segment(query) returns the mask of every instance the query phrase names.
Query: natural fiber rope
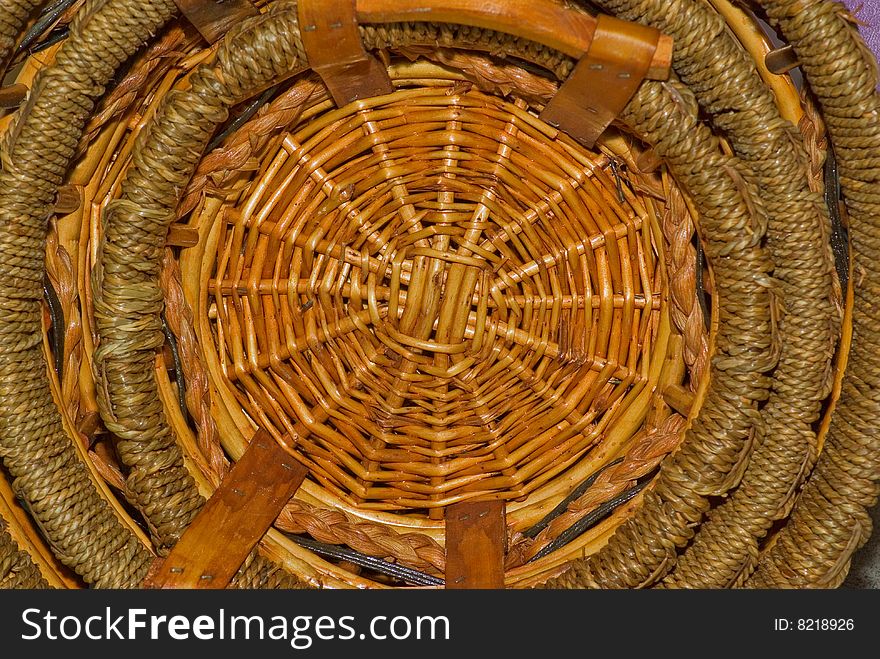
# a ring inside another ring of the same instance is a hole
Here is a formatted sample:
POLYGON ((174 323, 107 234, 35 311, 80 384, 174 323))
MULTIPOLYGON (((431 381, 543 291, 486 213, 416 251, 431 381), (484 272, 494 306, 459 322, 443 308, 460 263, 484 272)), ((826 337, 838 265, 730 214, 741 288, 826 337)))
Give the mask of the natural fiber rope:
POLYGON ((172 23, 162 34, 141 53, 137 55, 128 72, 120 82, 107 92, 96 114, 91 117, 87 124, 78 149, 78 155, 83 152, 103 127, 120 118, 137 100, 144 91, 150 88, 147 82, 151 79, 162 75, 172 68, 181 52, 185 52, 201 37, 192 35, 180 25, 172 23))
POLYGON ((395 24, 360 26, 361 38, 367 50, 390 48, 394 49, 427 46, 435 49, 444 47, 488 52, 498 58, 513 57, 533 63, 553 73, 559 81, 567 79, 575 64, 569 57, 540 44, 487 29, 458 25, 423 23, 401 23, 395 24))
POLYGON ((50 393, 41 346, 42 284, 45 254, 46 222, 74 147, 68 135, 77 134, 102 88, 91 77, 109 79, 117 65, 172 14, 173 6, 144 6, 132 0, 128 2, 90 3, 71 27, 71 41, 58 53, 56 66, 40 74, 24 110, 7 134, 0 184, 0 257, 2 281, 0 288, 0 379, 4 404, 0 410, 0 455, 15 480, 14 487, 25 497, 61 561, 77 570, 87 582, 104 587, 136 586, 145 575, 152 557, 131 532, 123 527, 91 481, 85 465, 78 459, 50 393), (107 36, 115 34, 128 41, 127 48, 107 36), (89 72, 84 81, 78 73, 89 72))
POLYGON ((7 531, 4 521, 0 517, 0 589, 45 589, 49 587, 47 582, 28 554, 19 548, 7 531))
MULTIPOLYGON (((56 56, 56 64, 39 75, 27 103, 15 123, 7 132, 0 186, 0 255, 2 259, 0 305, 5 309, 0 324, 0 379, 4 404, 0 412, 0 454, 15 480, 14 487, 23 494, 60 560, 81 575, 87 583, 100 587, 136 587, 141 583, 153 558, 128 529, 122 527, 109 505, 96 490, 64 431, 50 392, 41 351, 42 278, 46 233, 45 223, 89 112, 117 67, 177 11, 172 1, 145 4, 134 0, 89 2, 71 26, 69 40, 56 56)), ((252 562, 245 583, 293 583, 286 575, 270 576, 276 570, 259 557, 252 562)))
POLYGON ((0 62, 5 62, 15 47, 29 16, 38 8, 46 4, 48 0, 1 0, 0 5, 0 62))
POLYGON ((170 200, 176 205, 174 188, 183 189, 202 150, 180 146, 194 140, 204 148, 215 126, 226 118, 226 109, 241 92, 234 82, 225 90, 221 80, 237 80, 239 76, 259 87, 304 60, 300 48, 285 42, 282 32, 260 31, 260 27, 272 21, 273 12, 237 32, 241 39, 258 32, 259 69, 251 70, 220 48, 218 70, 197 72, 192 79, 193 104, 181 114, 174 115, 174 102, 179 95, 171 93, 159 114, 171 120, 166 124, 156 124, 149 137, 163 146, 139 149, 122 188, 121 199, 109 205, 104 217, 105 230, 98 267, 94 271, 95 316, 100 342, 94 357, 102 393, 98 400, 106 427, 121 439, 118 448, 121 458, 131 469, 126 484, 150 523, 160 549, 172 547, 204 503, 182 461, 182 455, 166 419, 156 388, 153 370, 156 350, 164 344, 160 315, 164 300, 158 282, 167 231, 174 218, 174 207, 164 206, 170 200), (133 267, 132 257, 137 257, 138 265, 133 267))
POLYGON ((654 26, 675 38, 674 68, 730 141, 736 153, 752 168, 768 218, 768 247, 776 265, 773 276, 777 283, 781 316, 778 340, 781 351, 770 398, 762 411, 765 426, 739 490, 716 510, 709 521, 702 525, 693 543, 678 560, 666 583, 671 586, 724 587, 750 573, 758 556, 758 541, 776 520, 785 515, 794 492, 816 457, 816 437, 811 425, 819 418, 821 401, 828 396, 826 373, 834 350, 835 337, 831 336, 833 308, 828 294, 833 270, 829 247, 823 239, 823 225, 829 222, 821 196, 809 190, 806 168, 807 156, 793 126, 780 117, 772 94, 758 76, 753 62, 728 32, 724 20, 704 3, 687 0, 606 0, 599 3, 622 17, 654 26))
POLYGON ((664 84, 645 82, 621 118, 652 145, 692 195, 700 213, 708 256, 715 267, 716 293, 720 301, 715 353, 712 357, 711 386, 699 414, 688 431, 683 446, 663 464, 659 480, 635 515, 620 527, 604 549, 591 557, 572 561, 567 572, 547 583, 546 587, 635 587, 651 584, 673 564, 678 550, 693 536, 693 527, 709 508, 708 497, 722 495, 737 485, 761 421, 756 404, 766 398, 770 383, 765 374, 774 364, 770 314, 771 264, 761 245, 766 229, 766 218, 752 200, 754 193, 738 171, 743 166, 737 159, 720 154, 718 140, 697 118, 696 102, 688 89, 672 82, 664 84))
POLYGON ((811 86, 820 102, 842 173, 841 181, 849 210, 854 276, 853 347, 844 379, 842 392, 821 457, 793 512, 773 547, 761 558, 756 574, 746 585, 754 587, 838 587, 844 578, 852 553, 868 539, 872 524, 866 508, 877 504, 880 467, 880 306, 877 302, 880 279, 880 139, 880 98, 876 93, 877 67, 843 5, 823 0, 761 0, 770 17, 776 21, 795 48, 811 86))

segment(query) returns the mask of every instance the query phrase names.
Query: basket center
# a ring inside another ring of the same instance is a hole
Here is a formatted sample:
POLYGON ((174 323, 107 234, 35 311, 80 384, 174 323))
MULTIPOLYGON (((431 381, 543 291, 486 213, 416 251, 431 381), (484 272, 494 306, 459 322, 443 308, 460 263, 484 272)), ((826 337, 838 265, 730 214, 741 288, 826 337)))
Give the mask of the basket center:
POLYGON ((616 405, 642 376, 640 364, 659 302, 652 294, 656 266, 646 222, 608 170, 608 157, 583 151, 542 124, 523 107, 472 90, 461 94, 422 89, 404 91, 370 108, 336 110, 285 138, 265 176, 238 213, 227 215, 214 280, 217 342, 232 388, 254 420, 297 450, 316 478, 336 494, 379 509, 435 509, 478 493, 519 498, 573 463, 600 439, 616 405))

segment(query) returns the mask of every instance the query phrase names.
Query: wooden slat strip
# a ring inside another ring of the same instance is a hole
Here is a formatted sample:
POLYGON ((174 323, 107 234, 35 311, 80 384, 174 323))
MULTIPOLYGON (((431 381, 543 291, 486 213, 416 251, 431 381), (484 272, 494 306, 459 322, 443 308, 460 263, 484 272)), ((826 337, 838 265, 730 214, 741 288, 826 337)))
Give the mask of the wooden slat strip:
POLYGON ((195 228, 180 224, 173 224, 169 230, 166 242, 167 246, 173 247, 190 248, 196 246, 199 241, 199 234, 197 229, 195 228))
POLYGON ((25 85, 20 83, 16 83, 0 89, 0 109, 13 109, 17 108, 23 103, 29 92, 29 88, 25 85))
POLYGON ((541 118, 548 123, 564 131, 588 147, 592 147, 601 135, 624 109, 653 68, 659 67, 656 61, 658 50, 668 54, 670 65, 672 52, 671 40, 655 29, 603 15, 599 19, 592 43, 588 51, 542 113, 541 118))
POLYGON ((68 215, 80 210, 82 203, 83 187, 75 184, 69 184, 59 187, 56 197, 56 201, 54 209, 55 214, 60 215, 68 215))
POLYGON ((178 589, 221 589, 227 586, 247 557, 267 531, 307 476, 307 469, 289 455, 265 431, 258 431, 241 459, 237 462, 164 561, 159 558, 144 583, 145 588, 178 589))
POLYGON ((393 86, 386 69, 379 61, 365 50, 360 38, 355 10, 355 0, 299 0, 298 13, 302 40, 310 66, 319 74, 331 93, 337 105, 341 107, 356 100, 389 94, 393 92, 393 86))
POLYGON ((446 508, 446 589, 504 589, 504 563, 507 541, 504 501, 481 501, 456 504, 446 508))
POLYGON ((765 58, 765 64, 768 70, 773 73, 778 75, 782 75, 800 66, 800 61, 792 45, 786 45, 768 53, 765 58))
POLYGON ((692 410, 695 399, 695 394, 680 385, 672 384, 663 391, 663 400, 675 411, 684 416, 689 416, 692 410))
POLYGON ((260 11, 248 0, 174 0, 181 12, 196 28, 207 41, 212 44, 220 40, 231 28, 247 18, 258 15, 260 11))

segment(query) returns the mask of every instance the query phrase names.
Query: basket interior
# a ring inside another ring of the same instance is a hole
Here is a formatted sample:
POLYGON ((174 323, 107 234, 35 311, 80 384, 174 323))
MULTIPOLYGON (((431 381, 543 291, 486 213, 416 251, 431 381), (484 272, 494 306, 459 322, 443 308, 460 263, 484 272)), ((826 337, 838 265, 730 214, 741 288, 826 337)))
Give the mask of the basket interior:
MULTIPOLYGON (((506 502, 506 585, 534 587, 613 545, 588 578, 574 569, 573 583, 647 584, 663 578, 679 552, 684 566, 669 582, 701 583, 703 559, 719 565, 715 583, 740 584, 755 568, 772 520, 786 517, 830 430, 851 334, 835 352, 846 310, 827 243, 836 228, 820 204, 827 147, 821 118, 786 76, 769 75, 762 59, 771 46, 749 16, 723 0, 714 0, 710 25, 725 33, 723 55, 766 82, 755 113, 727 106, 729 90, 655 82, 591 150, 540 119, 540 112, 574 65, 567 54, 481 28, 435 24, 362 26, 361 37, 388 69, 395 92, 337 107, 320 79, 294 54, 273 80, 272 30, 297 31, 294 5, 282 1, 219 48, 208 48, 184 21, 174 22, 120 74, 86 127, 74 167, 64 179, 83 197, 78 209, 51 220, 47 250, 43 350, 61 433, 71 438, 91 482, 136 543, 168 550, 261 430, 308 469, 309 477, 260 545, 263 554, 313 586, 437 585, 446 568, 444 514, 455 503, 495 500, 506 502), (813 288, 792 291, 805 266, 786 251, 780 204, 766 192, 784 191, 817 263, 813 288), (193 101, 192 132, 205 131, 205 140, 163 174, 163 140, 177 129, 185 142, 188 102, 193 101), (745 529, 730 566, 718 558, 717 534, 728 526, 745 529), (704 160, 708 177, 682 154, 687 144, 704 160), (808 394, 800 401, 789 385, 801 371, 808 394), (267 41, 266 68, 248 60, 267 41), (193 91, 222 85, 221 101, 193 91), (390 572, 357 563, 361 558, 385 561, 390 572), (760 161, 761 150, 778 149, 779 161, 760 161)), ((27 84, 53 61, 57 46, 30 61, 19 78, 27 84)), ((15 526, 11 539, 20 545, 28 533, 15 526)))
POLYGON ((456 91, 456 82, 410 87, 403 81, 395 95, 320 115, 284 135, 277 151, 268 152, 249 190, 217 216, 214 272, 206 285, 214 346, 224 378, 217 385, 229 387, 250 418, 299 455, 322 486, 364 508, 413 512, 436 509, 472 497, 522 498, 579 460, 628 408, 627 394, 645 383, 658 327, 663 285, 655 219, 621 179, 617 188, 610 157, 591 153, 539 122, 524 106, 476 90, 456 91))

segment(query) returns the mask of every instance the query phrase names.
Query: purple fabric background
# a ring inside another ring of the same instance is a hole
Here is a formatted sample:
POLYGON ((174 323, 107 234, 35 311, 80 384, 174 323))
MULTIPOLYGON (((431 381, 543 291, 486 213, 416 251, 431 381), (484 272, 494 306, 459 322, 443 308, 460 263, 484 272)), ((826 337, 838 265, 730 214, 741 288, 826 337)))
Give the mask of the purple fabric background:
POLYGON ((844 0, 844 2, 861 22, 867 25, 860 27, 862 33, 875 54, 880 58, 880 0, 844 0))

